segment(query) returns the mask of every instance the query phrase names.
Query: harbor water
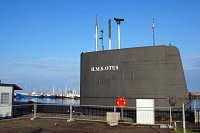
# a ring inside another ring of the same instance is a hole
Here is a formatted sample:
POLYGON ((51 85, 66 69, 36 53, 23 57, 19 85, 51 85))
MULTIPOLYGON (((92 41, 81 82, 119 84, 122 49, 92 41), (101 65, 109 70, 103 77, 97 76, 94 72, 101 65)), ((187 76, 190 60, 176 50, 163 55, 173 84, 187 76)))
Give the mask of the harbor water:
POLYGON ((17 103, 27 103, 31 101, 32 102, 38 103, 41 104, 52 104, 67 105, 80 105, 80 99, 72 99, 66 98, 62 99, 56 98, 38 98, 27 97, 23 98, 16 98, 13 100, 17 103))
MULTIPOLYGON (((37 102, 35 103, 48 104, 52 104, 67 105, 80 105, 80 99, 72 99, 66 98, 62 99, 56 98, 57 99, 47 98, 35 98, 28 97, 24 98, 15 98, 14 101, 18 103, 28 103, 30 101, 37 102)), ((195 105, 197 109, 200 109, 200 99, 196 99, 196 103, 194 99, 192 99, 191 102, 191 108, 195 108, 195 105)))

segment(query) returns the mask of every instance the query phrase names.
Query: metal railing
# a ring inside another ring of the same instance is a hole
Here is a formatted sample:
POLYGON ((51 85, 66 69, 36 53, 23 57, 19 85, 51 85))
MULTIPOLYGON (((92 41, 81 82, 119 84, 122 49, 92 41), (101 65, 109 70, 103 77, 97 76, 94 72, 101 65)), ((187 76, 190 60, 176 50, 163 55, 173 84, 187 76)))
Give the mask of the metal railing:
POLYGON ((16 118, 14 117, 25 116, 23 117, 30 116, 32 114, 33 114, 34 105, 32 104, 24 104, 20 105, 13 105, 13 110, 12 114, 13 116, 12 117, 16 118))
MULTIPOLYGON (((24 105, 14 105, 13 108, 13 117, 15 117, 27 115, 31 116, 35 118, 56 118, 69 119, 71 114, 73 119, 82 120, 89 120, 102 121, 106 122, 106 118, 107 112, 119 112, 120 114, 120 122, 136 123, 137 121, 137 111, 148 112, 152 112, 152 108, 141 108, 131 107, 119 108, 115 106, 101 106, 87 105, 74 106, 62 105, 42 104, 28 104, 24 105), (70 107, 72 108, 70 111, 70 107)), ((155 124, 170 124, 170 109, 169 107, 163 108, 164 107, 159 108, 157 107, 153 109, 154 113, 154 116, 155 124)))
MULTIPOLYGON (((87 105, 71 106, 67 105, 63 105, 41 104, 25 104, 23 105, 13 105, 13 117, 25 116, 31 118, 49 118, 70 119, 81 120, 100 121, 107 122, 107 112, 118 112, 120 115, 119 123, 129 123, 134 124, 138 123, 137 120, 137 114, 142 112, 147 114, 148 115, 148 113, 152 114, 153 112, 153 116, 154 124, 160 124, 171 125, 178 124, 175 126, 180 127, 182 127, 182 125, 177 123, 183 123, 183 117, 182 110, 169 107, 163 107, 145 108, 127 107, 123 108, 119 108, 115 106, 98 106, 90 105, 92 106, 87 105)), ((186 109, 185 112, 186 128, 191 128, 199 129, 200 127, 200 110, 196 109, 186 109)), ((147 120, 149 116, 146 117, 147 120)))
POLYGON ((70 114, 69 110, 70 106, 64 105, 57 105, 41 104, 33 104, 35 105, 34 108, 34 112, 35 116, 34 117, 52 118, 60 118, 65 119, 69 118, 69 114, 70 114))
MULTIPOLYGON (((196 108, 189 108, 191 109, 187 109, 184 111, 185 113, 185 118, 186 128, 189 129, 199 130, 200 132, 200 110, 196 108)), ((174 108, 173 110, 172 108, 172 120, 177 128, 183 128, 183 112, 182 114, 183 110, 178 109, 174 108)))

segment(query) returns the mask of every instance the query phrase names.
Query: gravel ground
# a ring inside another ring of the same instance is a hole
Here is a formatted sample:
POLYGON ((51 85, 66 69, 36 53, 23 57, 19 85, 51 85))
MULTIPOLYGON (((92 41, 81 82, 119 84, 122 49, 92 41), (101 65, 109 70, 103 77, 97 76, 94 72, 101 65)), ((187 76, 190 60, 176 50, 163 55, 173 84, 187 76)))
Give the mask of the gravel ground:
POLYGON ((39 118, 34 120, 24 118, 22 119, 0 120, 0 133, 65 133, 114 133, 172 133, 174 132, 168 129, 162 129, 154 127, 138 127, 131 125, 120 124, 117 126, 111 127, 107 125, 107 124, 103 122, 79 121, 67 122, 67 120, 61 119, 43 119, 39 118))

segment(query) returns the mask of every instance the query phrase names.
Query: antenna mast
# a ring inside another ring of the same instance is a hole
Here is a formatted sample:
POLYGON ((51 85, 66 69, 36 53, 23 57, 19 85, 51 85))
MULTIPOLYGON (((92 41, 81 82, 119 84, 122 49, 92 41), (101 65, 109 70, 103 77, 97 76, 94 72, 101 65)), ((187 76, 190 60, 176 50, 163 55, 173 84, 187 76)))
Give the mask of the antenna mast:
POLYGON ((108 34, 109 32, 108 38, 109 44, 108 49, 111 50, 111 19, 109 19, 108 24, 109 29, 108 34))
POLYGON ((117 22, 118 28, 118 49, 120 49, 120 25, 121 21, 124 21, 124 19, 115 18, 113 19, 117 22))
POLYGON ((153 46, 155 46, 155 33, 154 35, 155 30, 154 19, 153 17, 152 27, 153 37, 153 46))
POLYGON ((96 32, 95 35, 95 48, 97 52, 98 50, 98 27, 97 16, 96 14, 96 19, 95 32, 96 32))
POLYGON ((102 50, 104 50, 103 40, 103 36, 104 30, 103 29, 99 32, 101 32, 101 36, 102 37, 98 38, 102 40, 102 50))

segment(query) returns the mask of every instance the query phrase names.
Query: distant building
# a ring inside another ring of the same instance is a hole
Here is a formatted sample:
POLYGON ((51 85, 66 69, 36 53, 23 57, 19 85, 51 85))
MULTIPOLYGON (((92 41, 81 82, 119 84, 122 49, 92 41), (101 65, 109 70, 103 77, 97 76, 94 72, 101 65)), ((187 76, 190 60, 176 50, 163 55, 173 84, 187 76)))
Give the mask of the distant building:
POLYGON ((14 90, 21 90, 23 89, 18 86, 14 84, 4 84, 0 83, 0 119, 1 117, 5 117, 9 118, 12 117, 12 108, 14 96, 14 90))
POLYGON ((152 104, 156 107, 167 107, 171 106, 176 107, 181 107, 182 103, 188 103, 187 90, 184 73, 181 60, 179 51, 176 47, 172 46, 150 46, 148 47, 144 47, 132 48, 109 50, 93 52, 83 53, 81 55, 81 83, 80 88, 81 98, 80 105, 99 105, 112 106, 116 105, 115 102, 118 97, 124 97, 127 101, 127 106, 131 106, 136 107, 136 101, 142 99, 152 99, 154 103, 152 104))

